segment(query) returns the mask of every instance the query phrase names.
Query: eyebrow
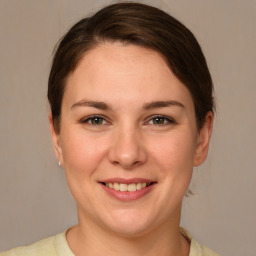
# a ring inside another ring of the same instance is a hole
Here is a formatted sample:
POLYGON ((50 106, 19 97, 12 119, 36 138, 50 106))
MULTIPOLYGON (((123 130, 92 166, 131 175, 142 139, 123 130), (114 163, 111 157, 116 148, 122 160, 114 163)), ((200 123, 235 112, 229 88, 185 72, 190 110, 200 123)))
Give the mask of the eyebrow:
POLYGON ((96 108, 102 110, 107 110, 111 109, 110 106, 103 102, 89 101, 82 100, 72 105, 71 108, 72 109, 76 107, 91 107, 96 108))
MULTIPOLYGON (((144 110, 150 110, 159 108, 163 108, 173 106, 182 107, 180 108, 185 108, 185 106, 181 103, 177 101, 169 100, 171 101, 156 101, 144 104, 142 108, 144 110)), ((107 104, 103 102, 91 101, 82 100, 78 102, 73 104, 71 107, 71 109, 78 107, 91 107, 102 110, 111 110, 112 108, 107 104)))
POLYGON ((185 106, 181 103, 180 102, 171 100, 172 101, 156 101, 144 104, 143 107, 144 110, 150 110, 154 109, 167 107, 171 106, 175 106, 183 108, 185 108, 185 106))

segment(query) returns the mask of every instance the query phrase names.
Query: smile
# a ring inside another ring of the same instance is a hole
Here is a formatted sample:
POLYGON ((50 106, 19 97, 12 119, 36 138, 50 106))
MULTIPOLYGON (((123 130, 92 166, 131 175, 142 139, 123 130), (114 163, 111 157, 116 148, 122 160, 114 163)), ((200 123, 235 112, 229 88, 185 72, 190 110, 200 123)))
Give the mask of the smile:
POLYGON ((117 183, 116 182, 114 183, 109 182, 104 184, 106 186, 117 191, 121 191, 124 192, 128 191, 129 192, 133 192, 138 191, 146 187, 151 185, 153 183, 145 183, 147 182, 139 183, 133 183, 131 184, 117 183))
POLYGON ((140 178, 131 179, 113 178, 115 179, 111 179, 99 182, 104 190, 112 197, 121 201, 130 201, 139 199, 143 197, 149 193, 154 188, 157 183, 157 182, 149 180, 142 179, 140 178))

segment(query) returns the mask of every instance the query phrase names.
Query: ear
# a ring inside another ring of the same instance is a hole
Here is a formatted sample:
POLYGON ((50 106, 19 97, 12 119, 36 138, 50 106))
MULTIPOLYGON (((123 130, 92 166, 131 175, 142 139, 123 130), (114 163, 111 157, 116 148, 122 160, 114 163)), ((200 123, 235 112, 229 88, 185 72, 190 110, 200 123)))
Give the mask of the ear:
POLYGON ((197 141, 196 150, 194 160, 194 166, 198 166, 202 164, 205 160, 207 156, 208 152, 211 135, 212 131, 213 121, 213 113, 209 111, 206 115, 204 124, 203 125, 198 134, 197 141))
POLYGON ((54 152, 56 157, 59 163, 60 162, 62 166, 63 164, 63 157, 62 150, 60 142, 60 137, 59 133, 57 133, 55 129, 53 120, 52 115, 50 112, 48 119, 49 117, 49 122, 50 130, 53 146, 54 152))

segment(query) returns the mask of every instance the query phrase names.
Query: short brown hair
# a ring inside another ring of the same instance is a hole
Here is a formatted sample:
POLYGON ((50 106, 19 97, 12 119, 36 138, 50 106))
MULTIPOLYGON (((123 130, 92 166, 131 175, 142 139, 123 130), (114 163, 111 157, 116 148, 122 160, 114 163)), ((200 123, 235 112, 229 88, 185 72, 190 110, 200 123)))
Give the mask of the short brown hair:
POLYGON ((172 71, 176 76, 188 89, 192 96, 194 104, 198 129, 200 129, 204 123, 206 114, 209 111, 214 112, 213 85, 206 61, 200 46, 192 33, 182 23, 163 11, 154 7, 139 3, 121 3, 110 5, 102 9, 90 17, 82 19, 72 27, 62 39, 59 44, 54 57, 48 83, 48 97, 51 109, 54 125, 57 132, 61 131, 60 130, 61 104, 65 89, 66 79, 71 72, 74 71, 85 52, 105 42, 121 42, 126 45, 136 45, 148 48, 156 51, 161 54, 172 71))

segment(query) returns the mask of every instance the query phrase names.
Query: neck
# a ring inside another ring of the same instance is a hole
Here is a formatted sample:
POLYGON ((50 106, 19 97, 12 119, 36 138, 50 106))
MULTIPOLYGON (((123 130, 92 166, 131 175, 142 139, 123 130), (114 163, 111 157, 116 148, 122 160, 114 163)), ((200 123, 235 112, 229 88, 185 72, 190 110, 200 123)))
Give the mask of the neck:
POLYGON ((79 224, 70 229, 67 233, 67 240, 70 247, 76 256, 91 256, 89 255, 99 256, 103 254, 105 255, 118 256, 116 255, 129 256, 127 255, 140 256, 142 255, 147 256, 189 256, 189 242, 180 234, 179 221, 174 221, 170 220, 159 225, 155 228, 149 231, 134 235, 125 235, 113 232, 99 226, 92 221, 87 219, 85 220, 79 216, 79 224))

